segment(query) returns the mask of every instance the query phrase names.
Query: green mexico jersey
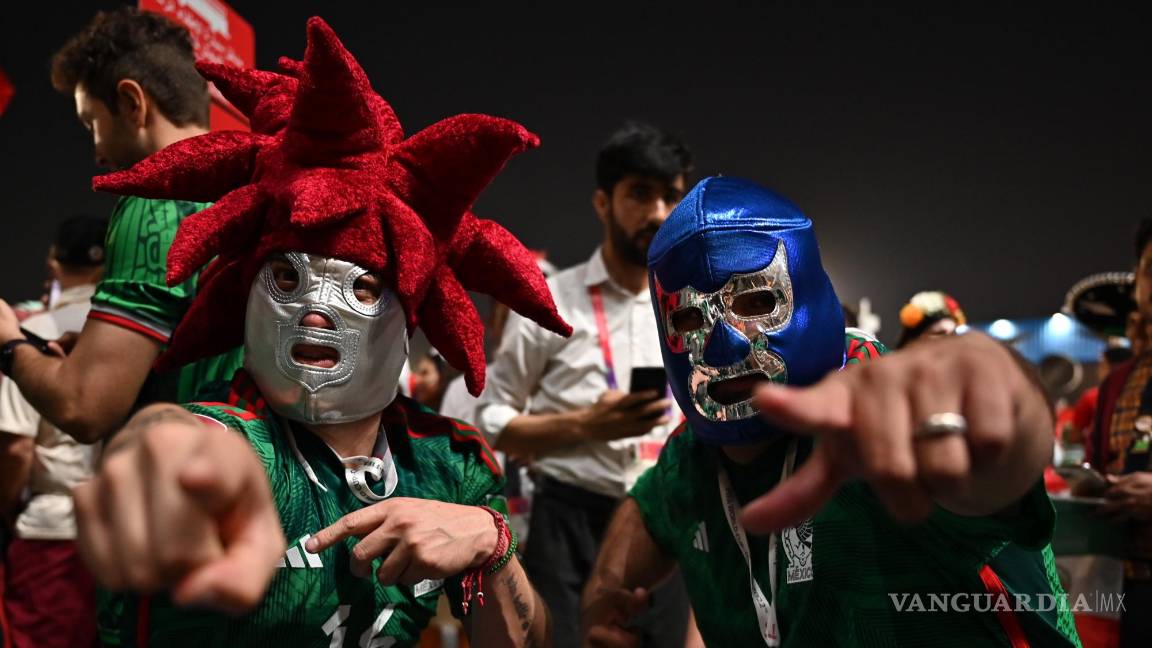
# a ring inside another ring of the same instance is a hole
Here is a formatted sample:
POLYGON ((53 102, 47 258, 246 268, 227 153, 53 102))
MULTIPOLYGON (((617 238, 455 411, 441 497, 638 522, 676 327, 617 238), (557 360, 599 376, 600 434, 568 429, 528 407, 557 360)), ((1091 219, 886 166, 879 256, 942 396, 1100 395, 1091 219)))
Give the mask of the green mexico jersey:
POLYGON ((176 607, 163 597, 110 596, 100 614, 102 638, 107 645, 206 648, 229 646, 274 646, 281 648, 344 647, 371 648, 412 646, 435 613, 440 594, 448 594, 453 610, 459 609, 459 578, 385 587, 373 578, 358 578, 350 572, 350 551, 357 541, 354 537, 313 555, 304 550, 304 541, 346 514, 369 505, 354 493, 353 485, 370 489, 376 497, 411 497, 468 505, 487 505, 502 510, 502 479, 495 458, 477 430, 463 423, 444 418, 402 395, 385 411, 383 425, 388 449, 375 452, 386 465, 379 481, 352 478, 334 452, 314 435, 275 416, 264 404, 246 371, 239 371, 231 384, 209 397, 220 402, 201 402, 185 406, 190 412, 219 421, 245 435, 265 466, 288 546, 261 605, 242 618, 176 607))
MULTIPOLYGON (((93 297, 89 317, 124 327, 166 344, 195 294, 195 278, 174 287, 166 286, 167 255, 180 223, 186 217, 207 207, 207 203, 151 199, 127 196, 118 201, 110 219, 106 242, 105 273, 93 297)), ((190 402, 205 384, 227 378, 242 365, 242 353, 239 348, 233 352, 193 363, 169 374, 152 375, 142 391, 142 404, 155 401, 190 402)))
MULTIPOLYGON (((1012 516, 962 517, 939 508, 922 524, 907 528, 891 521, 879 500, 862 483, 849 483, 811 519, 777 535, 775 593, 771 588, 769 537, 747 536, 752 576, 775 609, 781 647, 832 646, 887 647, 904 646, 1079 646, 1070 611, 1054 603, 1063 597, 1049 543, 1056 515, 1040 480, 1012 516), (1022 605, 1016 595, 1027 595, 1022 605)), ((715 447, 700 442, 686 423, 668 441, 656 466, 643 475, 631 492, 650 534, 667 553, 677 559, 688 589, 700 631, 708 646, 764 646, 751 591, 750 568, 734 536, 722 503, 719 469, 726 472, 741 506, 774 487, 780 479, 790 444, 797 444, 797 467, 812 450, 811 439, 780 438, 750 465, 737 465, 715 447)), ((850 364, 884 352, 878 344, 849 333, 847 346, 850 364)))

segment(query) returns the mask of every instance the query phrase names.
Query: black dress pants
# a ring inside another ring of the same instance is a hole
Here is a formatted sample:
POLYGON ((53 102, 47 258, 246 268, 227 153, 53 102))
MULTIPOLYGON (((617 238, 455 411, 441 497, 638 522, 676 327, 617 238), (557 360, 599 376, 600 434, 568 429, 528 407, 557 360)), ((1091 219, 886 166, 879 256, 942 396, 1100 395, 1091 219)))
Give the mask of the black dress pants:
MULTIPOLYGON (((551 610, 556 648, 577 648, 580 643, 580 598, 583 587, 594 565, 607 526, 619 500, 595 493, 548 478, 540 480, 533 500, 527 547, 524 557, 524 567, 532 583, 551 610)), ((642 646, 663 648, 683 646, 689 612, 688 597, 678 569, 672 577, 652 591, 651 609, 641 624, 642 646)))

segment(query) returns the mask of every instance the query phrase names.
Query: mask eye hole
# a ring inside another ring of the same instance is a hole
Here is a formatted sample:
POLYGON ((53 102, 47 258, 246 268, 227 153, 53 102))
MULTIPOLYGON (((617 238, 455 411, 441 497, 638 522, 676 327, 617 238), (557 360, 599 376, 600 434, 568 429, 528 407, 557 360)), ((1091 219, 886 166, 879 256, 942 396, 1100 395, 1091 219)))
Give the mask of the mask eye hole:
POLYGON ((299 273, 293 264, 283 257, 276 257, 269 262, 271 275, 277 289, 284 293, 288 294, 292 293, 299 287, 300 281, 299 273))
POLYGON ((670 317, 672 328, 678 333, 685 333, 702 328, 704 324, 704 319, 702 311, 697 307, 686 307, 677 310, 672 313, 670 317))
POLYGON ((731 309, 735 314, 741 317, 754 317, 770 315, 776 309, 777 303, 776 295, 770 290, 757 290, 736 295, 733 299, 731 309))
POLYGON ((382 283, 376 275, 372 273, 365 273, 355 279, 352 286, 353 292, 357 300, 364 305, 374 305, 380 300, 382 293, 382 283))

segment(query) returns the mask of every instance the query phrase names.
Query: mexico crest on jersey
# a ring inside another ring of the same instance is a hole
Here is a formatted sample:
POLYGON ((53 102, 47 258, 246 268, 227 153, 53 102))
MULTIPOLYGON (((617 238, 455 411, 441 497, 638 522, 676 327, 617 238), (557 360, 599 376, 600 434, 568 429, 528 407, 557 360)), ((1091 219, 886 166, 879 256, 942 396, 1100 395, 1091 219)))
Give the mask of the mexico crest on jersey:
POLYGON ((783 530, 782 537, 783 546, 788 560, 788 564, 786 577, 789 584, 813 580, 812 550, 813 546, 813 525, 810 519, 797 526, 783 530))

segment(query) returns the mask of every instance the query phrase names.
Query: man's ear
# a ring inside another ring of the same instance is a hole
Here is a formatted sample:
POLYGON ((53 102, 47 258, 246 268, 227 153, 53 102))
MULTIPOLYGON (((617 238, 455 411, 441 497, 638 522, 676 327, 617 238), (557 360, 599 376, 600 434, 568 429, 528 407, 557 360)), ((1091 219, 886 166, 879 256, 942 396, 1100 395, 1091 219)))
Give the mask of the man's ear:
POLYGON ((606 224, 610 208, 611 198, 609 194, 602 189, 597 188, 593 195, 592 203, 600 221, 606 224))
POLYGON ((120 115, 138 128, 143 128, 147 122, 149 106, 145 92, 139 83, 131 79, 122 79, 116 84, 118 108, 120 115))
POLYGON ((50 257, 47 262, 50 279, 59 280, 62 273, 62 268, 58 261, 54 258, 50 257))

